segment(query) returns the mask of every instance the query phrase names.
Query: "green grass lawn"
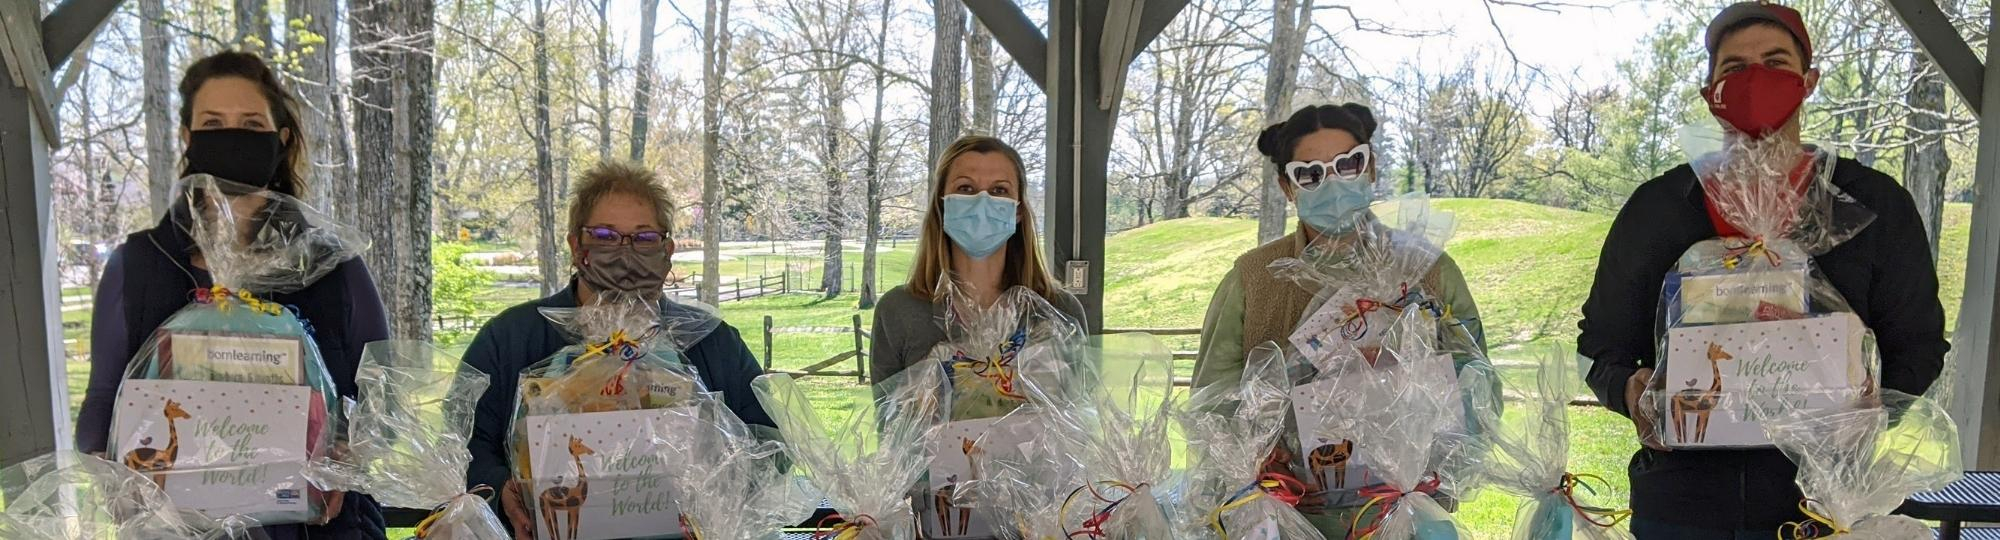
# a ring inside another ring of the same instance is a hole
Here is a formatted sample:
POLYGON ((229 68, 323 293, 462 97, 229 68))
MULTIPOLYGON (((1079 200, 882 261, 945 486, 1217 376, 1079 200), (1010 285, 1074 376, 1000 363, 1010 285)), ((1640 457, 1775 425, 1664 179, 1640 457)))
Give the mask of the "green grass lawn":
MULTIPOLYGON (((1448 249, 1463 270, 1479 306, 1503 383, 1513 388, 1533 384, 1533 366, 1520 362, 1530 342, 1574 340, 1578 309, 1586 296, 1610 217, 1510 201, 1442 199, 1435 204, 1456 214, 1459 222, 1448 249)), ((1254 220, 1191 217, 1120 233, 1107 241, 1105 323, 1110 328, 1195 328, 1201 324, 1209 298, 1236 256, 1256 245, 1254 220)), ((795 370, 855 348, 851 327, 857 314, 865 331, 872 320, 872 311, 856 308, 858 298, 851 291, 831 300, 812 293, 781 294, 723 304, 722 314, 759 358, 766 358, 765 316, 778 328, 769 341, 771 367, 795 370)), ((1608 481, 1597 495, 1606 506, 1622 505, 1628 494, 1623 467, 1636 446, 1629 422, 1600 408, 1572 406, 1570 435, 1572 472, 1597 474, 1608 481)), ((1948 205, 1939 274, 1948 323, 1954 325, 1962 290, 1970 205, 1948 205)), ((821 280, 818 256, 747 254, 721 264, 724 274, 745 279, 790 267, 792 287, 813 287, 821 280)), ((1489 488, 1463 504, 1458 516, 1480 539, 1506 536, 1519 499, 1489 488)), ((869 393, 852 378, 812 377, 801 380, 806 393, 833 418, 852 412, 869 393)), ((914 245, 905 243, 881 254, 878 284, 883 291, 907 279, 914 245)), ((537 288, 501 287, 479 297, 497 309, 537 297, 537 288)), ((88 311, 65 313, 66 337, 87 338, 88 311)), ((88 365, 73 362, 68 373, 73 403, 80 402, 88 365)), ((1168 350, 1192 351, 1197 345, 1195 337, 1163 336, 1168 350)), ((440 340, 445 348, 461 350, 469 335, 452 335, 440 340)), ((858 278, 861 256, 850 250, 843 265, 858 278)), ((1187 360, 1176 364, 1178 374, 1187 375, 1193 363, 1187 360)), ((855 370, 852 362, 831 369, 855 370)))

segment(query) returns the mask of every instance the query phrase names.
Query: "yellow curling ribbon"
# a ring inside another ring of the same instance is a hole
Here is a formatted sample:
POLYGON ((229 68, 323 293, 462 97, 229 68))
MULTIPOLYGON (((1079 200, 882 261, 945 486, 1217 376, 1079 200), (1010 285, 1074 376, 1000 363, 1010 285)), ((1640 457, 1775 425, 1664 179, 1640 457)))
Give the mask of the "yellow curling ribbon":
MULTIPOLYGON (((415 538, 421 539, 428 538, 430 529, 443 514, 444 510, 449 506, 450 502, 437 505, 427 517, 418 523, 415 529, 415 538)), ((481 484, 462 494, 458 497, 473 496, 479 496, 483 499, 489 500, 494 491, 489 485, 481 484)))
POLYGON ((1799 510, 1807 516, 1807 520, 1786 523, 1780 526, 1777 532, 1778 540, 1806 540, 1822 537, 1816 532, 1822 525, 1834 535, 1849 535, 1852 531, 1840 525, 1830 517, 1813 509, 1813 505, 1819 501, 1807 497, 1799 503, 1799 510))
POLYGON ((1744 258, 1765 258, 1773 268, 1781 263, 1782 259, 1777 252, 1770 250, 1763 239, 1759 238, 1747 244, 1728 248, 1722 261, 1725 269, 1736 270, 1744 258))
POLYGON ((1241 494, 1212 511, 1208 517, 1211 528, 1217 532, 1219 538, 1227 540, 1228 536, 1221 519, 1223 514, 1246 506, 1266 496, 1266 489, 1282 489, 1283 485, 1280 481, 1267 479, 1259 481, 1246 489, 1247 493, 1241 494))
POLYGON ((596 357, 596 356, 606 354, 620 344, 632 344, 636 345, 636 342, 632 341, 623 330, 617 330, 604 342, 589 347, 583 354, 578 356, 573 362, 578 362, 596 357))
POLYGON ((1632 511, 1628 509, 1615 510, 1581 505, 1575 498, 1574 493, 1575 487, 1582 487, 1591 494, 1595 491, 1587 481, 1594 480, 1601 484, 1606 481, 1601 477, 1593 474, 1577 474, 1565 473, 1558 487, 1552 491, 1561 494, 1573 509, 1587 522, 1601 528, 1611 528, 1631 517, 1632 511), (1600 517, 1607 521, 1599 521, 1600 517))
POLYGON ((226 287, 218 285, 206 290, 206 295, 198 295, 196 300, 215 305, 218 311, 226 312, 232 304, 226 300, 232 297, 252 310, 257 312, 275 316, 283 313, 284 307, 277 303, 258 299, 247 290, 232 290, 226 287))

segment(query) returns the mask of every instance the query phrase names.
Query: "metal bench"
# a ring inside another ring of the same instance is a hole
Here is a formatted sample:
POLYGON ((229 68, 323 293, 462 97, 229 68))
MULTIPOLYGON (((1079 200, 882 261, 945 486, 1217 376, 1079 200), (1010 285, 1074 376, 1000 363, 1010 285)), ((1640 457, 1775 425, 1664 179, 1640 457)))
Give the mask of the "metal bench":
POLYGON ((1968 471, 1961 480, 1952 483, 1940 490, 1913 494, 1895 513, 1912 517, 1941 522, 1936 535, 1939 540, 1985 539, 2000 540, 2000 529, 1983 528, 1963 529, 1963 523, 2000 522, 2000 471, 1968 471))

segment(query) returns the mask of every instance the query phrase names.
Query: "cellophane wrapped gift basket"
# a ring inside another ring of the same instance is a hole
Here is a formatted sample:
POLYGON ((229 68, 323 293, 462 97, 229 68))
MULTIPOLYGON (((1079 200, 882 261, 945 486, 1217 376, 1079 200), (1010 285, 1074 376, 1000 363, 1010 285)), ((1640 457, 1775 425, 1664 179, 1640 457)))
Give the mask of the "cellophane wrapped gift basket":
POLYGON ((1305 493, 1304 483, 1289 475, 1262 471, 1264 465, 1288 427, 1292 361, 1280 348, 1269 344, 1250 351, 1240 383, 1216 383, 1197 389, 1175 414, 1186 442, 1187 476, 1176 514, 1179 538, 1214 540, 1313 540, 1325 537, 1294 508, 1305 493))
POLYGON ((1017 286, 1001 293, 991 305, 980 305, 947 274, 940 280, 944 305, 938 322, 947 338, 934 347, 928 358, 949 369, 950 414, 932 448, 927 477, 914 503, 926 539, 992 538, 1001 524, 991 510, 957 506, 952 500, 960 482, 973 480, 981 471, 975 468, 972 457, 1018 451, 1022 441, 1008 435, 1020 435, 1026 416, 1006 417, 1030 399, 1030 385, 1025 379, 1036 378, 1035 388, 1056 388, 1070 384, 1064 380, 1075 377, 1072 361, 1085 339, 1080 323, 1066 316, 1031 289, 1017 286))
POLYGON ((665 479, 666 471, 652 435, 669 410, 691 406, 691 398, 706 390, 682 353, 720 325, 720 318, 708 306, 678 303, 659 295, 600 292, 594 302, 575 308, 545 308, 542 313, 577 342, 521 372, 513 436, 516 481, 522 484, 538 537, 557 537, 579 540, 679 535, 678 512, 665 479))
POLYGON ((1719 236, 1688 247, 1664 280, 1659 304, 1657 365, 1640 404, 1655 421, 1661 444, 1677 449, 1754 448, 1772 444, 1755 419, 1754 395, 1803 400, 1815 407, 1842 409, 1857 407, 1879 387, 1877 350, 1872 333, 1815 266, 1813 257, 1835 248, 1871 223, 1875 214, 1844 194, 1831 180, 1837 157, 1830 151, 1774 138, 1757 139, 1690 126, 1681 135, 1719 236))
POLYGON ((25 460, 0 471, 0 538, 93 540, 134 539, 264 540, 255 521, 238 515, 211 518, 200 513, 178 509, 152 478, 125 466, 87 454, 61 451, 25 460))
POLYGON ((1554 345, 1531 348, 1537 363, 1537 386, 1511 389, 1522 400, 1503 418, 1491 470, 1495 486, 1523 499, 1514 519, 1513 538, 1517 540, 1615 540, 1631 538, 1630 534, 1616 527, 1631 515, 1629 510, 1602 507, 1596 490, 1605 487, 1605 480, 1594 475, 1573 473, 1569 468, 1569 421, 1566 408, 1577 391, 1576 363, 1572 347, 1554 345))
POLYGON ((1805 498, 1797 503, 1808 519, 1781 527, 1780 538, 1826 538, 1842 540, 1894 540, 1932 537, 1933 533, 1926 523, 1906 516, 1890 515, 1914 492, 1940 489, 1961 477, 1963 468, 1956 426, 1942 405, 1926 397, 1911 396, 1888 389, 1879 402, 1856 408, 1825 408, 1801 399, 1778 396, 1754 396, 1761 424, 1773 444, 1798 466, 1797 482, 1805 498))
POLYGON ((356 376, 358 399, 348 410, 347 451, 337 457, 315 460, 306 473, 321 489, 367 493, 389 508, 432 508, 432 513, 416 527, 415 538, 431 540, 506 540, 510 534, 485 501, 497 488, 483 485, 469 492, 465 488, 466 471, 472 459, 468 448, 476 402, 490 383, 488 375, 461 365, 459 360, 425 342, 392 340, 366 344, 356 376))
POLYGON ((668 417, 654 436, 662 461, 668 468, 666 479, 680 509, 686 537, 702 540, 778 540, 784 528, 796 526, 810 517, 817 508, 818 494, 801 478, 791 473, 784 459, 784 444, 761 439, 717 398, 705 394, 697 397, 692 407, 668 409, 668 417))
POLYGON ((851 407, 829 407, 812 402, 804 385, 783 373, 766 374, 753 381, 753 391, 779 428, 792 464, 818 488, 839 515, 820 524, 820 536, 842 540, 909 540, 917 537, 917 522, 910 495, 930 463, 929 451, 950 406, 943 366, 926 362, 913 366, 873 387, 874 399, 853 399, 851 407))
POLYGON ((1434 498, 1468 500, 1484 482, 1499 415, 1499 381, 1485 355, 1477 321, 1454 311, 1443 290, 1443 246, 1456 223, 1451 214, 1434 209, 1422 195, 1404 195, 1377 204, 1340 227, 1324 231, 1297 256, 1273 262, 1271 272, 1315 293, 1298 328, 1283 345, 1297 365, 1291 397, 1296 429, 1296 451, 1303 463, 1293 463, 1316 505, 1355 516, 1351 530, 1375 532, 1375 538, 1449 538, 1457 531, 1434 498), (1381 419, 1386 410, 1402 416, 1381 419))
POLYGON ((180 508, 218 516, 243 516, 265 524, 307 523, 319 519, 327 494, 311 487, 301 472, 308 461, 328 455, 340 412, 338 394, 308 327, 291 307, 270 301, 270 296, 303 290, 367 248, 362 236, 295 198, 202 175, 185 177, 174 202, 174 222, 190 233, 215 285, 192 293, 194 301, 166 321, 132 359, 115 403, 108 456, 153 478, 180 508))
MULTIPOLYGON (((961 485, 956 497, 959 505, 993 509, 1001 523, 998 537, 1036 540, 1074 538, 1173 539, 1176 479, 1170 475, 1171 455, 1177 444, 1170 429, 1176 400, 1172 390, 1171 355, 1152 335, 1120 334, 1094 337, 1077 360, 1073 378, 1026 378, 1030 401, 1001 420, 1002 425, 1019 426, 1014 433, 988 433, 984 438, 1018 441, 1018 452, 971 455, 980 476, 961 485)), ((992 447, 994 443, 978 442, 979 447, 992 447)))

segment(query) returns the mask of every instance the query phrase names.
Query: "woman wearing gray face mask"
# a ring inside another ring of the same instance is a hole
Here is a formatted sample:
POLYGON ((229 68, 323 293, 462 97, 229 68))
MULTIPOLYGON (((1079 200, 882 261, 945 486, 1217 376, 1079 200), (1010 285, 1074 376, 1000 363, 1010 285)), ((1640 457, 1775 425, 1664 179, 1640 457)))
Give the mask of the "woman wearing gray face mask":
MULTIPOLYGON (((568 217, 568 243, 575 275, 567 288, 553 295, 509 308, 483 326, 464 355, 463 364, 491 375, 492 384, 478 402, 473 436, 468 447, 473 457, 466 485, 505 486, 495 502, 520 539, 534 537, 522 489, 511 481, 511 454, 507 448, 520 372, 571 344, 566 336, 540 313, 541 308, 570 308, 593 303, 610 294, 633 293, 658 301, 664 296, 663 286, 671 270, 673 207, 665 189, 653 173, 628 164, 604 162, 585 173, 576 189, 568 217)), ((735 328, 723 323, 683 351, 684 360, 697 371, 706 389, 722 393, 727 406, 748 425, 769 427, 774 424, 755 399, 749 383, 763 371, 735 328)), ((675 317, 674 311, 696 309, 668 302, 662 304, 663 317, 675 317)))

